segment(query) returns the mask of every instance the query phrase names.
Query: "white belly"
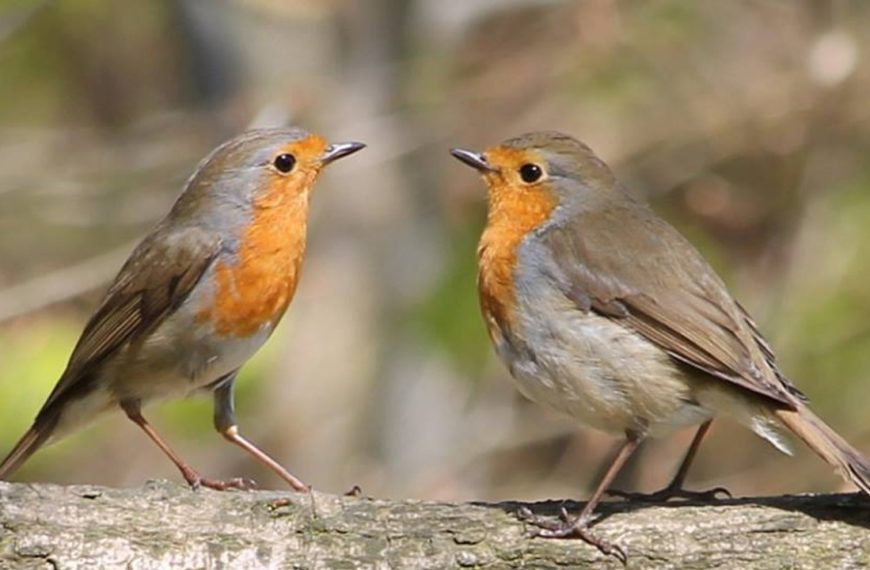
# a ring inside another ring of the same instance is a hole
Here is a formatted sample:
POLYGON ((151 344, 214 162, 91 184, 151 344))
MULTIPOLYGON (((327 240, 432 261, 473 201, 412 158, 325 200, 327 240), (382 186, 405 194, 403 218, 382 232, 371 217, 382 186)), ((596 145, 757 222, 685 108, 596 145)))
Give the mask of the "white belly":
POLYGON ((134 398, 146 403, 154 400, 181 397, 209 385, 239 368, 254 355, 269 337, 272 327, 264 327, 248 337, 219 337, 199 325, 194 325, 192 317, 185 311, 179 311, 163 323, 140 344, 131 346, 104 368, 104 376, 112 378, 109 383, 119 399, 134 398))
POLYGON ((518 302, 519 316, 516 325, 530 350, 526 357, 504 343, 499 352, 507 363, 522 393, 533 400, 569 416, 582 423, 608 432, 623 433, 628 429, 645 434, 654 434, 681 426, 699 423, 711 417, 711 412, 693 401, 691 379, 660 349, 638 334, 611 320, 593 313, 583 313, 555 290, 518 302))
POLYGON ((101 368, 101 377, 94 391, 82 398, 70 400, 51 439, 56 440, 96 419, 107 412, 119 410, 119 402, 126 399, 137 400, 143 405, 159 400, 180 398, 211 384, 241 367, 265 343, 273 327, 266 327, 245 338, 220 338, 198 326, 194 326, 193 314, 183 306, 174 315, 165 321, 143 341, 126 347, 111 357, 101 368))

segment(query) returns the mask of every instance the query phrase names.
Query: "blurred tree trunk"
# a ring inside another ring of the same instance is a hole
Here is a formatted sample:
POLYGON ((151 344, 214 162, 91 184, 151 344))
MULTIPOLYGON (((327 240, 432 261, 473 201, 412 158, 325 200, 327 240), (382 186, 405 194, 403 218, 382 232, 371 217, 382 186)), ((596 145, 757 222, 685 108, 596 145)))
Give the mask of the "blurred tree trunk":
MULTIPOLYGON (((517 503, 447 503, 343 497, 323 494, 302 495, 279 492, 195 492, 171 483, 151 483, 142 489, 114 489, 83 486, 0 483, 0 568, 55 568, 278 567, 313 568, 582 567, 591 565, 621 568, 622 564, 580 541, 528 539, 524 525, 516 520, 517 503)), ((870 565, 870 510, 866 498, 852 494, 731 500, 715 506, 665 506, 608 504, 604 509, 605 519, 596 528, 601 535, 624 546, 630 568, 710 568, 855 568, 870 565)), ((560 504, 552 502, 529 505, 536 513, 555 514, 560 504)))

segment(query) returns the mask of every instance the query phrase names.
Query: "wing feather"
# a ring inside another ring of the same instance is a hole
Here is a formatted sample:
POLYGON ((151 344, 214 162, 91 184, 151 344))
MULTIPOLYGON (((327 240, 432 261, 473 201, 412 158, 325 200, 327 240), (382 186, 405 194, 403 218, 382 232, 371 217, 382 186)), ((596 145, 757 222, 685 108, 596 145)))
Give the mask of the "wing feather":
POLYGON ((43 411, 50 409, 55 403, 75 392, 86 392, 94 380, 94 372, 104 360, 121 348, 142 338, 155 328, 179 305, 184 301, 219 252, 220 240, 214 235, 199 228, 191 227, 167 231, 165 227, 156 230, 139 244, 121 270, 100 305, 87 324, 72 354, 67 368, 43 407, 43 411))
POLYGON ((554 225, 541 231, 540 237, 553 259, 554 272, 563 292, 580 310, 591 310, 623 323, 663 349, 674 359, 717 378, 791 407, 799 392, 778 370, 770 348, 746 313, 730 295, 722 282, 693 246, 674 229, 644 206, 630 207, 615 204, 601 212, 575 214, 570 223, 554 225))

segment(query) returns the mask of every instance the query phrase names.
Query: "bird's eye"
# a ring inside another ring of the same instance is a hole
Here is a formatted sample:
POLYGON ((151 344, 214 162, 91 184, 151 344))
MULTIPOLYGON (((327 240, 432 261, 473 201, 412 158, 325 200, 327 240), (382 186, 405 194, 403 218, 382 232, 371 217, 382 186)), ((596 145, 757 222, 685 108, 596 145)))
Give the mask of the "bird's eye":
POLYGON ((519 172, 523 181, 527 183, 532 183, 538 181, 543 174, 541 167, 532 163, 526 163, 520 167, 519 172))
POLYGON ((273 164, 276 169, 280 172, 284 173, 288 173, 292 170, 295 165, 296 161, 295 157, 292 154, 286 153, 277 156, 274 160, 273 164))

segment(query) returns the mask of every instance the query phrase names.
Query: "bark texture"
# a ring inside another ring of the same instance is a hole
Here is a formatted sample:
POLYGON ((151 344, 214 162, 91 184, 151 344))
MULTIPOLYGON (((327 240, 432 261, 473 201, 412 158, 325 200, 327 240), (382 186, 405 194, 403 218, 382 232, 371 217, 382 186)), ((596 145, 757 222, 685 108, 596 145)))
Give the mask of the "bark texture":
MULTIPOLYGON (((407 568, 623 568, 622 564, 580 541, 528 539, 528 530, 515 516, 519 503, 450 503, 346 497, 317 493, 309 495, 273 491, 235 492, 192 491, 175 483, 153 482, 140 489, 115 489, 87 486, 0 483, 0 569, 47 568, 407 568)), ((596 527, 598 533, 622 546, 628 554, 627 568, 870 568, 870 500, 858 495, 823 495, 728 500, 714 506, 679 503, 664 505, 610 503, 603 505, 604 518, 596 527)), ((561 502, 527 504, 534 512, 556 515, 561 502)), ((578 504, 566 503, 569 510, 578 509, 578 504)))

